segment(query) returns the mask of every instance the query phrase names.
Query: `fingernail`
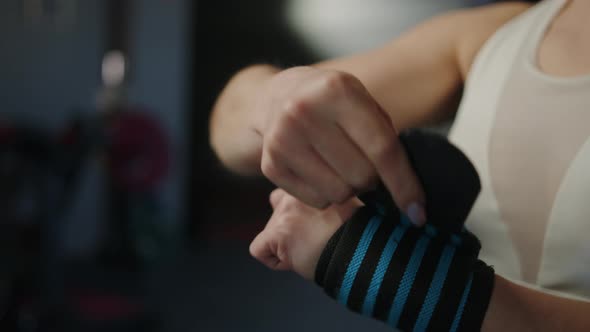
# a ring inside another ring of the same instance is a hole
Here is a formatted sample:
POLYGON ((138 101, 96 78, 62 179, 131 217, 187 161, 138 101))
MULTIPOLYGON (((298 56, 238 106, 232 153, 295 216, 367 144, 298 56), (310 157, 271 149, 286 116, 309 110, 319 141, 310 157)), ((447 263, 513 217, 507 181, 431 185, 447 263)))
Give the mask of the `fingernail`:
POLYGON ((420 204, 415 202, 409 205, 406 211, 407 215, 414 225, 419 226, 423 226, 426 222, 426 216, 424 207, 420 204))

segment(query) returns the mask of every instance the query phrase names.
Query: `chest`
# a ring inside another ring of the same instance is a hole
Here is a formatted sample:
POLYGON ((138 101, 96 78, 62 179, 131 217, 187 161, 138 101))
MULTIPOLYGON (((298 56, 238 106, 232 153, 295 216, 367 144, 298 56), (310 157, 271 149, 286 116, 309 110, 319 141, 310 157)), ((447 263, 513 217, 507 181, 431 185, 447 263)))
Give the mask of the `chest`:
POLYGON ((583 93, 571 94, 565 91, 561 94, 558 88, 548 95, 543 89, 532 82, 510 85, 498 104, 487 147, 491 175, 495 179, 494 184, 509 191, 511 197, 525 195, 531 198, 542 196, 541 202, 550 205, 570 167, 580 153, 583 146, 590 137, 590 98, 584 98, 583 93))
POLYGON ((468 228, 478 236, 482 243, 482 259, 496 267, 497 272, 511 279, 530 282, 550 289, 590 296, 590 242, 586 240, 590 231, 590 203, 590 96, 590 57, 589 40, 581 41, 580 36, 573 35, 561 38, 550 30, 540 38, 542 28, 558 10, 554 2, 544 2, 545 7, 538 7, 537 12, 498 32, 479 54, 450 137, 468 156, 475 164, 482 182, 482 191, 467 222, 468 228))
POLYGON ((557 22, 550 27, 541 42, 537 51, 537 63, 540 69, 547 74, 564 77, 568 77, 584 75, 590 73, 590 38, 585 29, 573 24, 565 26, 557 22))

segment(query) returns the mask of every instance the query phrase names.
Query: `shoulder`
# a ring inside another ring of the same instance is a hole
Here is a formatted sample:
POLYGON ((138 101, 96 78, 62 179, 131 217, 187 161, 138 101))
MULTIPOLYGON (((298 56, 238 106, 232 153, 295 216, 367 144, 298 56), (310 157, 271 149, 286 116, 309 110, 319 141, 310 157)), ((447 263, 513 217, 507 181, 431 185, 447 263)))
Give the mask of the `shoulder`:
POLYGON ((511 20, 528 10, 533 6, 533 4, 524 2, 507 2, 484 6, 458 11, 453 14, 456 26, 455 29, 458 29, 457 37, 455 41, 456 58, 463 78, 466 78, 474 59, 489 38, 499 29, 511 20))

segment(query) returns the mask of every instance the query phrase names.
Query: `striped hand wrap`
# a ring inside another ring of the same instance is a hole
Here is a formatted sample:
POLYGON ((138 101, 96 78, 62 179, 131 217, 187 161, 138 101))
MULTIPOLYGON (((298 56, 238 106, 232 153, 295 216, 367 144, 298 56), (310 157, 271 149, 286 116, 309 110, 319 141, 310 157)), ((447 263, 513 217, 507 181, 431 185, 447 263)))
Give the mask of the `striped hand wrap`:
POLYGON ((440 137, 415 131, 399 135, 426 193, 429 222, 422 228, 414 227, 405 215, 400 212, 383 186, 374 192, 364 196, 365 206, 361 208, 335 233, 326 246, 317 265, 315 279, 328 295, 353 311, 385 322, 390 326, 405 331, 480 331, 493 289, 494 270, 477 258, 481 247, 479 240, 462 226, 480 189, 479 179, 472 165, 460 151, 440 137))

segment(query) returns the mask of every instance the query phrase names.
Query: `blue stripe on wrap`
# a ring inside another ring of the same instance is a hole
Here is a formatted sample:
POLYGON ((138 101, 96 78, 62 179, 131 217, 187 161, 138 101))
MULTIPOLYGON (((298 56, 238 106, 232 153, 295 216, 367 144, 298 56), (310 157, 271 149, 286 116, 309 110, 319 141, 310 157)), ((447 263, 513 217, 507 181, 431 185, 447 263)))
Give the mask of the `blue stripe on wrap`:
POLYGON ((466 285, 458 308, 452 324, 451 327, 450 332, 456 332, 459 327, 459 326, 464 310, 471 288, 473 280, 473 274, 471 274, 466 285))
POLYGON ((390 264, 392 258, 397 248, 398 244, 403 237, 410 223, 401 222, 394 230, 390 236, 386 245, 381 255, 377 266, 371 280, 362 308, 362 314, 366 316, 372 316, 377 296, 387 270, 390 264))
POLYGON ((346 271, 337 299, 339 303, 346 306, 351 289, 357 274, 375 233, 379 227, 382 221, 382 215, 377 215, 372 217, 364 231, 346 271))
POLYGON ((400 283, 388 316, 388 325, 396 328, 406 303, 420 265, 427 248, 430 241, 430 237, 426 235, 422 235, 416 245, 400 283))
POLYGON ((401 218, 401 223, 403 226, 408 227, 412 225, 412 223, 407 215, 403 214, 401 214, 400 220, 401 218))
POLYGON ((447 244, 444 249, 438 264, 434 275, 420 312, 413 330, 414 332, 425 331, 427 329, 434 311, 439 301, 442 289, 444 284, 452 261, 455 253, 455 247, 447 244))

